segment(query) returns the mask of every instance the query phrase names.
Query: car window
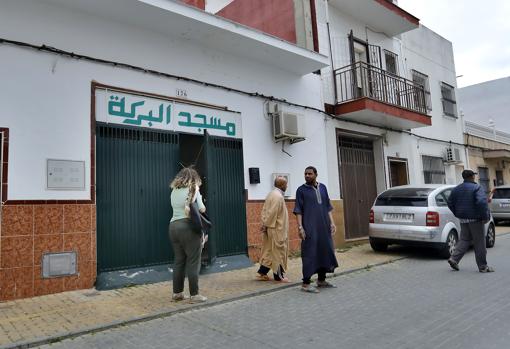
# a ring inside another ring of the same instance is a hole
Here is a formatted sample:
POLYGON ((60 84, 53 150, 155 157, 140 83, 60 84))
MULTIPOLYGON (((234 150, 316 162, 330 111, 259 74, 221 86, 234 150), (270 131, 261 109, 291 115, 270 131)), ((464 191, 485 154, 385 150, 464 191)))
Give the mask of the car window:
POLYGON ((510 199, 510 189, 496 189, 493 194, 493 199, 510 199))
POLYGON ((445 197, 443 192, 442 192, 438 194, 437 194, 435 198, 436 204, 438 206, 447 206, 447 199, 445 197))
POLYGON ((442 193, 444 196, 446 200, 448 200, 451 194, 452 190, 453 189, 447 189, 442 192, 442 193))
POLYGON ((434 189, 428 188, 400 188, 398 189, 394 189, 388 190, 382 193, 377 199, 375 205, 378 206, 405 206, 424 207, 428 207, 428 195, 434 189))

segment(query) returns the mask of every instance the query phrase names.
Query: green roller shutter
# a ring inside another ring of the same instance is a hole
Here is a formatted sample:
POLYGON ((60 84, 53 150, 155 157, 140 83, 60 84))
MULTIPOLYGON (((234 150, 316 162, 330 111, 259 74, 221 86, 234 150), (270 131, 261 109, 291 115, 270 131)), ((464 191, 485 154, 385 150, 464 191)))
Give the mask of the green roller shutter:
POLYGON ((213 256, 222 256, 240 254, 246 254, 247 248, 246 213, 244 192, 243 155, 242 140, 216 137, 205 135, 206 148, 207 177, 207 209, 214 225, 210 235, 211 242, 209 248, 209 254, 213 256))
POLYGON ((179 155, 179 134, 142 129, 123 128, 98 123, 96 130, 96 178, 98 272, 170 263, 173 258, 172 251, 168 236, 168 223, 172 213, 171 209, 169 183, 178 171, 179 155))

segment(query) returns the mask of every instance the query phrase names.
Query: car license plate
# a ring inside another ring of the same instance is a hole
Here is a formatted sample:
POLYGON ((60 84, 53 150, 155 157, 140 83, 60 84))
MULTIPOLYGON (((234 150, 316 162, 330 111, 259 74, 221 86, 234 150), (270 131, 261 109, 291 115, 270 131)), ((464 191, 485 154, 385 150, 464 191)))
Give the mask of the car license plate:
POLYGON ((500 207, 503 208, 510 208, 510 203, 500 203, 500 207))
POLYGON ((385 221, 402 222, 412 222, 413 220, 414 215, 413 214, 405 213, 388 213, 384 215, 384 219, 385 221))

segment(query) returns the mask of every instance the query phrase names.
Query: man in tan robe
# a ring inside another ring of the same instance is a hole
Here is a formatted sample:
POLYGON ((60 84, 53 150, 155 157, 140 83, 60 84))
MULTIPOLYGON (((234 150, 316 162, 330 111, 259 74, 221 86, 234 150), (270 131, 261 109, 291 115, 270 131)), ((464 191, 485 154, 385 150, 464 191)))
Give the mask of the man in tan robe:
POLYGON ((262 254, 260 260, 260 267, 257 274, 257 279, 263 281, 269 280, 267 273, 272 269, 275 281, 286 282, 290 281, 284 276, 287 269, 288 249, 289 242, 288 237, 288 214, 286 204, 284 198, 284 193, 287 188, 287 181, 285 177, 278 176, 275 180, 275 189, 268 194, 263 207, 261 216, 262 220, 262 229, 263 239, 262 254))

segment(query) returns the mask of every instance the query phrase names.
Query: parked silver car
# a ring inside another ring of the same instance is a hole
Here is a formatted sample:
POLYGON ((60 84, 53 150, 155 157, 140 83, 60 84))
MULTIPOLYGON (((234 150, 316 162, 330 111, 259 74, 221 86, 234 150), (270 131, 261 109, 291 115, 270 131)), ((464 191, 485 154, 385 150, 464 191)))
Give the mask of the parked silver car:
POLYGON ((489 201, 489 205, 494 219, 495 225, 504 220, 510 220, 510 188, 509 184, 504 186, 499 186, 493 189, 489 201))
MULTIPOLYGON (((455 186, 451 185, 424 185, 416 186, 406 185, 389 189, 378 195, 370 212, 369 238, 371 246, 374 251, 385 251, 388 245, 393 244, 436 247, 440 250, 440 254, 446 258, 450 256, 459 237, 460 223, 447 206, 448 197, 455 186)), ((486 247, 493 247, 495 242, 495 225, 492 216, 490 222, 486 224, 486 247)))

